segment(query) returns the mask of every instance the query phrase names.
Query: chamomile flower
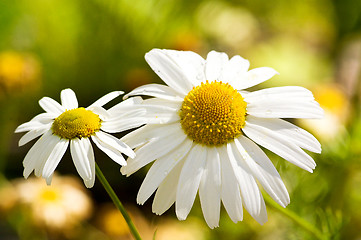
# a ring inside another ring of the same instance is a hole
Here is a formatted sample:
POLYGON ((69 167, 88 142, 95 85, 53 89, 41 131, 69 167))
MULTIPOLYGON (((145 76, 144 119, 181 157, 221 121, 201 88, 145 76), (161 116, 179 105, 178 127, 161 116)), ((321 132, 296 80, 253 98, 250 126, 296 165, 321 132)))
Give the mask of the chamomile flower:
POLYGON ((233 222, 237 222, 243 220, 243 206, 261 225, 268 220, 263 197, 259 189, 259 184, 281 206, 286 207, 290 201, 288 192, 279 174, 268 157, 258 145, 265 147, 292 163, 312 173, 316 165, 313 159, 300 148, 319 153, 321 152, 320 144, 310 133, 280 118, 321 118, 323 111, 313 97, 312 93, 304 88, 292 86, 270 88, 252 92, 243 90, 269 79, 278 73, 271 68, 265 67, 248 70, 250 62, 237 55, 230 59, 226 54, 213 51, 209 53, 206 60, 193 52, 153 49, 144 56, 149 65, 168 86, 156 84, 145 85, 137 88, 125 96, 144 95, 155 97, 143 101, 140 105, 146 110, 147 124, 120 139, 135 149, 136 157, 127 161, 127 165, 120 168, 123 174, 129 175, 155 160, 148 172, 138 192, 137 201, 141 205, 156 191, 152 207, 154 213, 161 215, 175 203, 175 209, 178 219, 185 220, 191 209, 198 191, 204 217, 210 229, 219 225, 221 201, 233 222))
POLYGON ((19 126, 15 132, 27 132, 19 141, 19 147, 40 136, 41 136, 32 147, 27 154, 23 162, 24 168, 24 177, 27 178, 34 171, 36 176, 41 176, 46 179, 47 184, 50 185, 54 171, 70 144, 70 152, 75 166, 79 174, 83 179, 86 187, 90 188, 94 185, 95 177, 95 163, 94 154, 90 139, 104 152, 113 160, 120 165, 126 165, 126 162, 122 155, 122 153, 132 158, 136 157, 133 150, 117 138, 107 133, 119 132, 131 128, 134 123, 131 118, 133 112, 131 107, 133 103, 139 100, 138 98, 126 100, 107 111, 101 107, 124 92, 118 91, 112 92, 104 96, 86 108, 78 107, 78 102, 75 93, 70 89, 61 90, 61 104, 48 97, 43 97, 39 102, 40 105, 46 112, 36 116, 30 121, 19 126))

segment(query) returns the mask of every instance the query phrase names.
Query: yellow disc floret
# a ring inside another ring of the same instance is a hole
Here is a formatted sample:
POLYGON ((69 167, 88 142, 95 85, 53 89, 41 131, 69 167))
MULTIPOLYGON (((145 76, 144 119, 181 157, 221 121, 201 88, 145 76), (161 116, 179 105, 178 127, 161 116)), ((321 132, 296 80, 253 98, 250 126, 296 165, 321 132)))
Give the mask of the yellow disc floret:
POLYGON ((70 139, 79 138, 85 138, 89 137, 99 130, 101 126, 101 120, 98 115, 89 110, 82 108, 78 108, 76 109, 68 110, 63 113, 54 120, 52 127, 53 134, 60 136, 62 138, 70 139))
POLYGON ((187 136, 195 142, 206 145, 219 145, 227 143, 241 134, 242 134, 241 130, 244 126, 245 122, 246 110, 247 105, 240 93, 228 84, 215 81, 211 83, 207 82, 193 88, 184 99, 180 112, 181 124, 182 127, 187 136))

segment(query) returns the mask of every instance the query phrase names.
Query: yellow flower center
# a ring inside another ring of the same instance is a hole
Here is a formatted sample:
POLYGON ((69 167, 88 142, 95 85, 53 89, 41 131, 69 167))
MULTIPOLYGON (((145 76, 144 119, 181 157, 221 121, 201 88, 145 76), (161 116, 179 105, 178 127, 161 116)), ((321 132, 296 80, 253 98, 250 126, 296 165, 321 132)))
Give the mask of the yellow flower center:
POLYGON ((81 108, 76 109, 68 110, 63 113, 55 119, 52 125, 52 130, 54 134, 59 136, 62 138, 70 139, 79 138, 85 138, 89 137, 99 130, 101 126, 101 121, 98 115, 94 114, 92 111, 81 108))
POLYGON ((211 83, 207 82, 193 88, 184 99, 180 112, 181 125, 185 133, 195 142, 206 145, 219 145, 227 143, 241 134, 242 134, 241 130, 244 126, 245 122, 246 110, 247 105, 240 93, 228 84, 215 81, 211 83))

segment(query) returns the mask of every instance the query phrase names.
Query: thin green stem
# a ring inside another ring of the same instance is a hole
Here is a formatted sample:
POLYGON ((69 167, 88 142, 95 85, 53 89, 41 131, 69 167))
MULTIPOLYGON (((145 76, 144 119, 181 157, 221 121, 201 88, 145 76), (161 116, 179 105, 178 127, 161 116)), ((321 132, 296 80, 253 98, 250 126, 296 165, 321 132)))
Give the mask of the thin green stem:
POLYGON ((96 162, 95 164, 97 177, 102 184, 105 189, 115 205, 119 210, 123 216, 133 236, 136 240, 141 240, 141 238, 136 228, 127 212, 119 199, 112 188, 100 169, 96 162))
POLYGON ((284 208, 275 202, 267 194, 263 194, 264 198, 268 205, 279 211, 281 213, 289 218, 294 221, 294 222, 305 230, 313 234, 316 238, 320 240, 325 240, 329 238, 320 231, 313 225, 293 212, 288 209, 289 208, 284 208))

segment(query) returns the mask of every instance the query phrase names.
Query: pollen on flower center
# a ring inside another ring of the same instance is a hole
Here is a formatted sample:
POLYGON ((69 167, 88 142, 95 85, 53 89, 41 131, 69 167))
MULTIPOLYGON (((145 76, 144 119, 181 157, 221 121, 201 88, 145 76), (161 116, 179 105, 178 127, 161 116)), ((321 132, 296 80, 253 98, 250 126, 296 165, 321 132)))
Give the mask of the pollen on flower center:
POLYGON ((98 115, 89 110, 82 108, 78 108, 76 109, 68 110, 63 113, 55 119, 52 125, 52 130, 54 134, 66 139, 83 138, 89 137, 99 130, 101 126, 101 120, 98 115))
POLYGON ((219 145, 227 143, 241 134, 242 134, 241 130, 244 126, 245 122, 246 110, 247 105, 240 93, 239 93, 229 84, 214 81, 210 83, 207 80, 207 82, 193 88, 184 99, 180 112, 181 124, 182 128, 189 138, 198 143, 209 145, 219 145))

